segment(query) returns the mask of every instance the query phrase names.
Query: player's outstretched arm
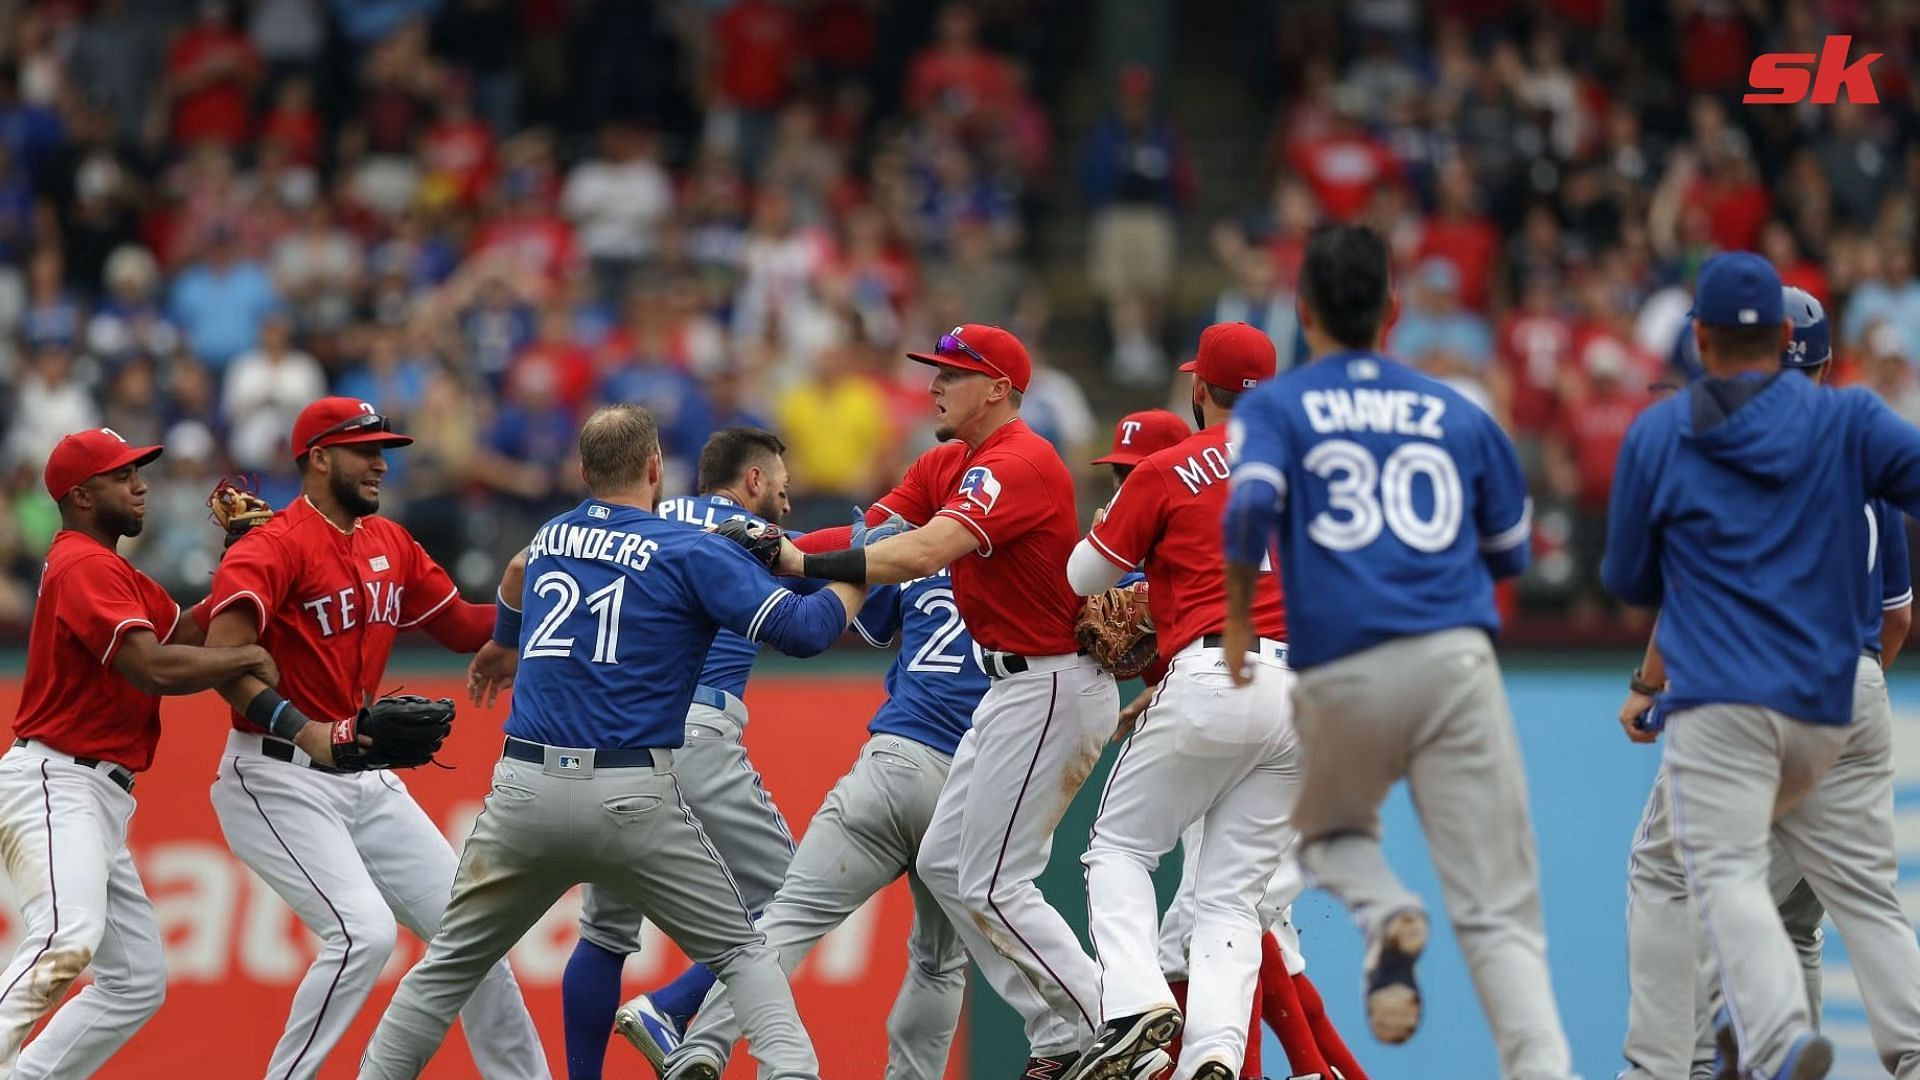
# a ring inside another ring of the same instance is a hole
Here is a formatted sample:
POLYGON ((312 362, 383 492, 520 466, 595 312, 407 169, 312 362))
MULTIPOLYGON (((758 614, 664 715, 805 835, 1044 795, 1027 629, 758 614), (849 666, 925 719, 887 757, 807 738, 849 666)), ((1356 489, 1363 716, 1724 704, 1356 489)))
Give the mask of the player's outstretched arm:
POLYGON ((979 547, 979 536, 951 516, 938 515, 922 526, 862 548, 808 555, 788 542, 784 543, 774 569, 781 574, 863 585, 896 584, 931 575, 979 547))
POLYGON ((249 676, 265 686, 277 684, 279 673, 270 655, 254 644, 225 648, 204 648, 197 644, 176 643, 162 644, 153 632, 140 629, 128 631, 113 659, 114 669, 143 692, 156 695, 185 695, 220 686, 241 676, 249 676))
POLYGON ((490 639, 476 652, 468 670, 468 690, 470 701, 476 705, 493 706, 501 690, 509 688, 517 672, 522 610, 515 602, 523 597, 527 550, 523 549, 512 558, 504 571, 496 597, 494 627, 490 639))
POLYGON ((1253 647, 1252 606, 1256 577, 1278 523, 1281 488, 1272 479, 1280 474, 1269 468, 1249 468, 1244 465, 1236 467, 1223 523, 1226 562, 1225 581, 1227 616, 1223 632, 1223 650, 1230 674, 1237 686, 1251 685, 1252 678, 1246 654, 1253 647))

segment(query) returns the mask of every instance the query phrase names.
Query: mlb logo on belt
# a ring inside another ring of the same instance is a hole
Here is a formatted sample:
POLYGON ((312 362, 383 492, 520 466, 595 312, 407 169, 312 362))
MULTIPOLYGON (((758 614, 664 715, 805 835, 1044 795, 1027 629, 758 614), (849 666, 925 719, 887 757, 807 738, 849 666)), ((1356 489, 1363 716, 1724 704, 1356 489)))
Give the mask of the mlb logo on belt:
POLYGON ((562 769, 577 770, 582 769, 583 759, 578 755, 558 755, 557 760, 557 766, 562 769))
POLYGON ((983 466, 977 466, 968 470, 963 476, 958 490, 980 506, 982 513, 987 513, 992 510, 1001 491, 1001 485, 990 469, 983 466))

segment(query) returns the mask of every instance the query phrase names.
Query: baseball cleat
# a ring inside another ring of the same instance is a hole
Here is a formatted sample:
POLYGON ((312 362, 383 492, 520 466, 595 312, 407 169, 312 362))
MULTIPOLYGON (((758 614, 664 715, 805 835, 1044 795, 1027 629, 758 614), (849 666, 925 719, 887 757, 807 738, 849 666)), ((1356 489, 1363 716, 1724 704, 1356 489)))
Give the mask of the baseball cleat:
POLYGON ((1194 1075, 1193 1080, 1237 1080, 1233 1071, 1227 1066, 1216 1061, 1210 1061, 1202 1064, 1194 1075))
POLYGON ((663 1080, 721 1080, 724 1064, 707 1049, 696 1047, 677 1055, 673 1067, 663 1073, 663 1080))
POLYGON ((1180 1034, 1184 1019, 1178 1009, 1168 1006, 1153 1008, 1137 1014, 1108 1021, 1080 1061, 1078 1067, 1065 1074, 1064 1080, 1128 1080, 1137 1061, 1148 1053, 1165 1047, 1180 1034))
POLYGON ((1030 1057, 1024 1070, 1020 1076, 1020 1080, 1065 1080, 1081 1056, 1076 1051, 1059 1055, 1037 1056, 1030 1057))
POLYGON ((667 1060, 681 1044, 683 1035, 675 1021, 654 1004, 648 995, 641 994, 623 1004, 615 1014, 614 1025, 621 1035, 643 1055, 661 1077, 667 1075, 667 1060))
POLYGON ((1832 1043, 1823 1036, 1813 1033, 1807 1033, 1799 1037, 1792 1045, 1780 1071, 1776 1076, 1776 1080, 1825 1080, 1833 1063, 1834 1051, 1832 1043))
POLYGON ((1141 1058, 1127 1075, 1126 1080, 1168 1080, 1175 1063, 1164 1049, 1154 1049, 1141 1058))
POLYGON ((1386 1044, 1401 1044, 1411 1038, 1419 1025, 1421 1001, 1414 973, 1415 964, 1426 944, 1429 934, 1427 915, 1416 909, 1406 909, 1389 915, 1369 944, 1364 970, 1367 1012, 1373 1035, 1386 1044))

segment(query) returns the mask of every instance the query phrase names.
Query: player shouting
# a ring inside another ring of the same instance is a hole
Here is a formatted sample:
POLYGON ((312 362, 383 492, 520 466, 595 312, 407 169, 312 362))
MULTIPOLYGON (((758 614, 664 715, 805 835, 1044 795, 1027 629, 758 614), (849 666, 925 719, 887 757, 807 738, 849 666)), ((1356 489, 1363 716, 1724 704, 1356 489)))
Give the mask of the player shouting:
MULTIPOLYGON (((301 479, 302 496, 232 545, 217 572, 209 602, 208 644, 228 647, 259 642, 282 666, 279 693, 245 677, 221 690, 237 712, 210 796, 224 835, 235 854, 274 888, 322 943, 295 993, 287 1023, 264 1074, 271 1080, 310 1077, 318 1072, 372 988, 394 945, 398 924, 425 941, 438 929, 457 865, 452 848, 397 775, 386 770, 337 773, 282 735, 306 718, 330 724, 352 718, 377 691, 399 631, 417 626, 454 651, 474 652, 491 634, 494 609, 461 601, 451 579, 397 523, 377 515, 386 449, 411 443, 365 402, 330 396, 305 407, 293 426, 290 449, 301 479)), ((549 1076, 539 1038, 511 973, 503 961, 490 971, 465 1013, 465 1032, 479 1069, 489 1079, 549 1076)))
POLYGON ((1385 245, 1365 227, 1334 227, 1309 241, 1301 275, 1300 321, 1315 360, 1245 395, 1235 409, 1231 439, 1238 453, 1225 523, 1229 564, 1226 660, 1239 680, 1257 639, 1251 617, 1254 589, 1277 528, 1288 605, 1295 716, 1306 767, 1294 817, 1307 873, 1348 907, 1367 935, 1366 992, 1375 1037, 1398 1043, 1412 1037, 1421 1010, 1412 968, 1429 935, 1425 905, 1389 869, 1379 846, 1379 806, 1396 780, 1408 778, 1463 950, 1495 1034, 1504 1076, 1564 1080, 1572 1068, 1549 978, 1523 767, 1490 636, 1497 626, 1492 579, 1517 574, 1526 564, 1531 510, 1514 449, 1490 417, 1451 389, 1376 352, 1392 302, 1385 245))
POLYGON ((141 533, 148 487, 138 469, 161 456, 160 446, 133 446, 105 427, 63 437, 45 463, 47 493, 58 503, 62 525, 48 553, 31 624, 23 692, 10 749, 0 760, 0 830, 8 839, 3 862, 24 922, 16 951, 0 980, 0 1074, 24 1078, 87 1076, 99 1068, 159 1009, 165 993, 165 960, 156 919, 126 843, 136 774, 150 767, 160 734, 159 695, 191 694, 248 673, 269 686, 279 680, 273 661, 260 647, 200 648, 201 630, 157 584, 117 554, 118 540, 141 533), (21 1046, 36 1023, 63 1000, 70 985, 90 965, 95 979, 60 1009, 24 1052, 21 1046))
POLYGON ((1067 924, 1034 885, 1050 854, 1053 830, 1094 765, 1113 730, 1119 706, 1113 677, 1080 652, 1073 628, 1082 603, 1066 581, 1065 567, 1078 535, 1073 480, 1055 449, 1019 419, 1020 400, 1032 372, 1027 350, 1012 334, 995 327, 968 324, 943 335, 934 353, 909 356, 939 369, 930 387, 942 444, 917 458, 898 486, 870 509, 869 521, 877 524, 896 513, 918 528, 863 548, 805 556, 789 542, 778 551, 779 572, 856 583, 887 584, 923 578, 949 565, 959 611, 981 647, 981 665, 992 680, 958 749, 917 862, 922 879, 943 904, 990 984, 1023 1017, 1031 1055, 1025 1077, 1054 1080, 1070 1067, 1097 1024, 1098 971, 1067 924))

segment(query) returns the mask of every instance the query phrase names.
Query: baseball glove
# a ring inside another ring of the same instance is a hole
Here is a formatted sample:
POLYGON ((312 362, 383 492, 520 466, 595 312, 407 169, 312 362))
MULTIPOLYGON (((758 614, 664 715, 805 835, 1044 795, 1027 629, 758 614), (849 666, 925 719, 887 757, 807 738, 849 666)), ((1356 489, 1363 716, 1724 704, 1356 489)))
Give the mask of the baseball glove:
POLYGON ((741 546, 755 559, 770 570, 775 566, 781 551, 781 542, 786 533, 779 526, 769 523, 756 523, 743 518, 736 518, 721 522, 713 528, 713 532, 741 546))
POLYGON ((230 547, 250 530, 270 519, 274 512, 272 506, 255 492, 244 477, 232 476, 221 479, 206 501, 213 519, 225 532, 224 547, 230 547))
POLYGON ((419 767, 432 761, 449 733, 455 712, 454 702, 449 698, 431 699, 417 695, 386 695, 372 702, 354 717, 334 723, 331 735, 335 770, 346 772, 419 767), (357 736, 368 736, 372 745, 360 746, 357 736))
POLYGON ((1146 585, 1138 584, 1130 587, 1111 589, 1086 599, 1075 627, 1076 638, 1082 648, 1103 667, 1119 679, 1138 677, 1156 657, 1157 640, 1148 609, 1146 585))

